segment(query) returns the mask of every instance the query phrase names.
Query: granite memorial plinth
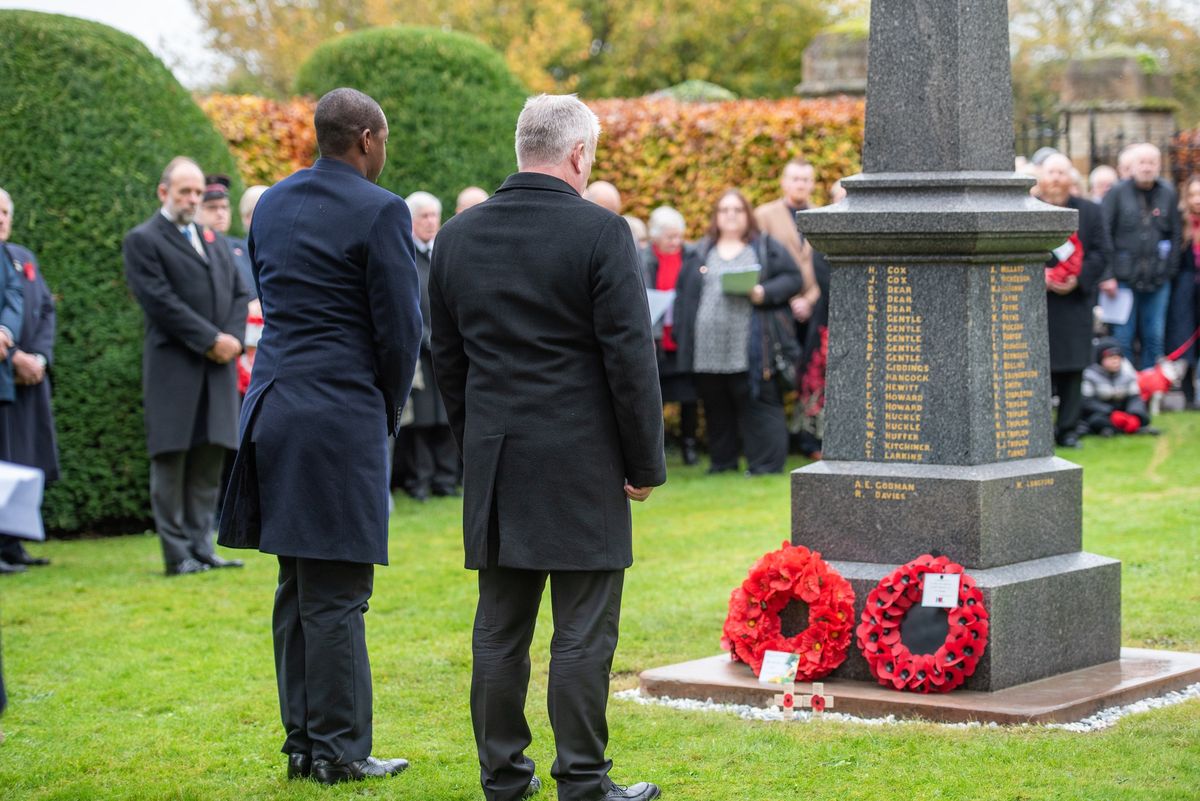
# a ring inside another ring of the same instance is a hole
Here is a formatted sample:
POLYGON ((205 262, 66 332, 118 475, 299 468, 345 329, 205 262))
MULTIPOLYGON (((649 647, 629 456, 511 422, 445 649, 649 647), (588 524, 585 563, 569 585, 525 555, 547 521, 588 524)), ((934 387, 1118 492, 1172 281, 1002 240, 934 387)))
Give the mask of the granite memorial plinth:
MULTIPOLYGON (((860 614, 868 593, 885 574, 924 553, 942 554, 963 565, 981 590, 990 619, 989 644, 963 690, 986 719, 1008 719, 986 697, 1036 682, 1109 664, 1120 664, 1120 564, 1081 550, 1082 470, 1054 455, 1043 264, 1077 227, 1076 211, 1043 204, 1029 195, 1034 180, 1014 173, 1007 3, 999 0, 872 0, 863 173, 842 181, 848 196, 839 204, 797 214, 798 228, 831 264, 824 459, 792 473, 792 542, 818 551, 851 582, 860 614)), ((917 653, 932 653, 945 638, 946 611, 918 606, 906 612, 900 639, 917 653)), ((848 659, 832 676, 839 699, 855 697, 851 686, 871 679, 864 658, 853 648, 848 659)), ((750 669, 713 663, 704 666, 722 686, 722 672, 750 669)), ((694 676, 695 662, 657 671, 694 676)), ((655 671, 646 672, 641 687, 656 694, 655 671)), ((1196 667, 1186 659, 1183 673, 1167 671, 1172 682, 1196 667)), ((907 709, 904 693, 892 692, 896 709, 907 709)), ((698 687, 692 697, 719 696, 698 687)))
MULTIPOLYGON (((1006 3, 875 0, 872 10, 864 172, 843 182, 848 198, 841 204, 797 215, 799 228, 832 263, 824 459, 793 474, 793 542, 819 551, 850 579, 860 602, 885 573, 923 553, 942 553, 965 567, 983 591, 991 622, 990 643, 967 688, 993 691, 1119 658, 1120 649, 1120 564, 1081 551, 1081 469, 1054 457, 1043 264, 1077 226, 1075 211, 1045 205, 1030 196, 1031 179, 1014 174, 1006 3)), ((866 662, 854 653, 837 675, 867 679, 866 662)))

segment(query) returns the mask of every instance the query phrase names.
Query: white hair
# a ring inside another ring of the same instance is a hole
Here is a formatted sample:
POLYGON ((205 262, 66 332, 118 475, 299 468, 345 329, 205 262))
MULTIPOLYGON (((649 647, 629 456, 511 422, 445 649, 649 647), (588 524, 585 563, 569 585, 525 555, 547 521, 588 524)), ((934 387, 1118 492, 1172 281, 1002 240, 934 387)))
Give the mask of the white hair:
POLYGON ((596 114, 574 95, 554 95, 542 94, 528 99, 518 119, 515 139, 518 169, 524 170, 529 167, 561 164, 569 156, 573 148, 582 142, 588 155, 594 154, 600 133, 600 124, 596 114))
POLYGON ((667 230, 677 230, 681 232, 686 231, 686 222, 681 213, 669 206, 660 206, 651 212, 648 225, 650 239, 655 240, 667 230))
POLYGON ((0 187, 0 199, 6 201, 10 209, 10 211, 14 208, 14 204, 12 200, 11 195, 2 187, 0 187))
POLYGON ((439 199, 430 193, 423 191, 416 191, 409 195, 406 200, 411 212, 415 214, 427 208, 435 208, 440 218, 442 211, 442 205, 439 199))
POLYGON ((240 199, 239 204, 239 214, 242 219, 252 216, 254 210, 258 202, 262 195, 269 187, 265 185, 253 185, 245 190, 240 199))

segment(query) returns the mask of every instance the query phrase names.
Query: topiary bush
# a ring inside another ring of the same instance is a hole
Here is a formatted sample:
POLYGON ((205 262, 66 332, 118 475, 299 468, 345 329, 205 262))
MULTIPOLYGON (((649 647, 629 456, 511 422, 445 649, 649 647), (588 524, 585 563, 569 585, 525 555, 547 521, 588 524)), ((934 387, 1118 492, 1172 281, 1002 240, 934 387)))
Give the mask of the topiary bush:
POLYGON ((514 126, 527 94, 497 52, 471 37, 430 28, 391 27, 370 29, 335 39, 319 46, 301 68, 297 78, 298 92, 319 96, 337 87, 349 86, 369 94, 380 103, 389 121, 389 160, 378 183, 403 196, 421 189, 435 194, 451 210, 458 192, 468 185, 478 185, 492 192, 515 170, 514 126))
POLYGON ((52 375, 63 479, 48 489, 44 511, 47 528, 58 531, 126 530, 149 519, 148 468, 142 417, 141 382, 142 317, 124 281, 121 244, 125 231, 149 217, 159 206, 154 190, 163 167, 174 155, 190 155, 207 171, 236 175, 235 163, 219 134, 168 69, 134 38, 98 23, 64 16, 22 11, 0 11, 0 107, 5 111, 0 130, 0 184, 10 192, 16 205, 12 241, 28 246, 38 255, 45 277, 58 299, 56 359, 52 375))

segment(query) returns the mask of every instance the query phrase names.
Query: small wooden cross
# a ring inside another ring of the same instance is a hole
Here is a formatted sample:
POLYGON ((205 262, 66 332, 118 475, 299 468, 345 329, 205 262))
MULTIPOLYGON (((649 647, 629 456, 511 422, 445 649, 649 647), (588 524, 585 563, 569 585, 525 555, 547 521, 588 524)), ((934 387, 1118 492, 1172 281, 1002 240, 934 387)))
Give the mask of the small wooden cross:
POLYGON ((783 685, 783 692, 774 696, 774 703, 780 707, 782 711, 782 719, 786 721, 794 719, 795 705, 795 685, 791 683, 783 685))
POLYGON ((826 708, 832 708, 834 705, 834 697, 825 693, 823 683, 817 682, 812 683, 812 692, 809 694, 801 694, 799 701, 800 705, 810 708, 814 717, 818 717, 823 713, 826 708))

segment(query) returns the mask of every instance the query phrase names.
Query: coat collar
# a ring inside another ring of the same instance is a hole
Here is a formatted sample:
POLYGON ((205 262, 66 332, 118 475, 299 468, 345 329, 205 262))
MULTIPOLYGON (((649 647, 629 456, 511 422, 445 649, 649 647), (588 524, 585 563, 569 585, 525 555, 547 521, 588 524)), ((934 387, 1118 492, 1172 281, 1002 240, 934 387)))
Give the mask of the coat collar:
POLYGON ((321 157, 313 164, 313 169, 324 171, 339 172, 355 176, 363 180, 367 180, 365 176, 354 167, 348 163, 335 158, 325 157, 321 157))
POLYGON ((208 229, 202 226, 196 225, 197 232, 201 239, 201 244, 208 258, 208 262, 198 254, 186 237, 182 235, 177 225, 157 211, 153 217, 160 233, 166 241, 201 264, 210 264, 213 259, 213 251, 209 244, 206 240, 204 234, 208 229))
POLYGON ((509 176, 496 192, 502 192, 514 189, 530 189, 560 192, 580 197, 579 193, 562 179, 542 173, 530 172, 519 172, 509 176))

